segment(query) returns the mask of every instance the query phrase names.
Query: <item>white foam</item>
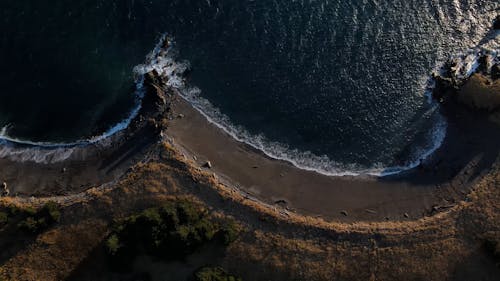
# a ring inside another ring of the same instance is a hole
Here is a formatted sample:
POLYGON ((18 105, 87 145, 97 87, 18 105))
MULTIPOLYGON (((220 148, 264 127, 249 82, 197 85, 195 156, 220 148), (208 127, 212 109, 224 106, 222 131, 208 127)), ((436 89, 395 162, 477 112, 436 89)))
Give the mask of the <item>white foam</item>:
MULTIPOLYGON (((146 58, 146 63, 138 66, 134 68, 136 88, 136 100, 135 105, 126 118, 121 121, 107 130, 103 134, 85 139, 65 143, 47 142, 37 142, 16 138, 9 136, 8 132, 11 127, 10 125, 4 126, 0 131, 0 157, 17 161, 41 163, 54 163, 63 161, 69 159, 77 148, 92 144, 101 143, 117 133, 126 129, 138 114, 142 106, 142 99, 144 96, 144 74, 157 68, 162 67, 170 70, 169 75, 176 77, 172 74, 179 72, 181 68, 174 65, 169 69, 164 61, 158 61, 155 57, 162 53, 161 45, 166 37, 164 35, 151 53, 146 58)), ((173 78, 171 83, 176 82, 173 78)))
MULTIPOLYGON (((223 114, 207 100, 199 96, 199 92, 195 87, 187 91, 180 91, 181 96, 192 105, 211 123, 215 125, 237 140, 259 150, 271 158, 282 160, 291 163, 295 166, 304 170, 313 171, 330 176, 358 176, 362 175, 383 176, 393 175, 416 167, 425 159, 440 147, 446 135, 447 124, 444 117, 440 116, 434 127, 431 131, 431 139, 429 147, 423 148, 419 154, 411 162, 404 166, 399 166, 385 167, 380 164, 368 169, 361 168, 355 165, 342 165, 330 159, 325 155, 321 156, 316 155, 308 151, 301 151, 297 149, 291 149, 286 145, 268 140, 264 135, 253 135, 242 127, 232 124, 228 117, 223 114)), ((437 105, 430 110, 437 110, 437 105)))
MULTIPOLYGON (((11 147, 7 145, 1 146, 0 157, 8 157, 22 161, 33 161, 41 163, 51 163, 64 160, 70 157, 73 152, 75 146, 85 145, 102 141, 128 127, 131 121, 135 118, 141 107, 141 101, 144 94, 143 83, 145 74, 154 70, 165 78, 166 86, 174 89, 209 121, 224 131, 235 139, 261 151, 269 157, 289 162, 299 168, 331 176, 354 176, 365 175, 384 176, 396 174, 416 167, 438 149, 445 139, 447 126, 445 118, 438 114, 438 119, 430 131, 429 143, 418 152, 416 156, 405 165, 388 167, 379 164, 368 169, 359 167, 355 165, 342 165, 330 159, 326 155, 320 156, 310 152, 290 148, 286 145, 268 140, 264 135, 253 135, 241 126, 234 125, 228 117, 200 95, 201 89, 187 85, 184 74, 190 67, 189 61, 179 62, 171 39, 164 34, 151 53, 147 55, 146 63, 135 67, 133 72, 136 76, 137 94, 137 105, 126 119, 111 128, 103 134, 92 138, 71 143, 53 143, 33 142, 12 138, 7 135, 8 127, 4 127, 0 132, 0 141, 33 146, 34 147, 20 149, 11 147), (168 49, 161 49, 166 39, 168 42, 168 49)), ((461 61, 456 70, 457 77, 466 78, 476 71, 478 66, 478 51, 474 50, 457 56, 461 61)), ((434 102, 430 94, 435 82, 429 78, 426 93, 427 100, 431 105, 430 112, 438 110, 438 105, 434 102)), ((499 60, 494 51, 493 60, 499 60)), ((439 67, 434 71, 442 71, 439 67)))
POLYGON ((11 146, 7 144, 2 144, 4 145, 0 145, 0 158, 6 158, 10 159, 14 161, 23 162, 46 163, 54 163, 63 161, 69 158, 74 152, 76 148, 54 148, 48 149, 41 147, 17 148, 11 146))
POLYGON ((0 158, 7 158, 16 161, 40 163, 57 163, 69 159, 73 154, 76 148, 102 142, 108 138, 125 129, 129 126, 131 122, 137 115, 141 107, 140 101, 138 98, 138 105, 135 106, 128 117, 109 129, 101 135, 87 139, 69 143, 37 142, 10 137, 8 134, 8 128, 4 127, 0 132, 0 158))
MULTIPOLYGON (((168 86, 175 90, 210 122, 227 133, 236 140, 247 144, 254 148, 259 150, 269 157, 280 160, 286 161, 301 169, 312 171, 331 176, 356 176, 363 175, 384 176, 396 174, 416 167, 420 164, 422 160, 428 157, 441 146, 446 134, 447 124, 444 117, 440 116, 430 133, 430 141, 428 145, 420 150, 415 157, 404 166, 399 166, 385 167, 380 164, 368 169, 359 167, 355 165, 342 165, 330 159, 324 155, 316 155, 308 151, 301 151, 297 149, 293 149, 282 143, 271 141, 261 134, 257 135, 249 133, 244 127, 233 124, 230 119, 206 99, 201 96, 201 89, 187 84, 182 73, 189 68, 189 63, 185 62, 176 62, 176 54, 172 48, 172 42, 168 50, 154 52, 155 56, 153 60, 157 65, 139 66, 140 72, 146 73, 154 69, 165 78, 168 86)), ((430 97, 429 101, 432 105, 427 114, 431 114, 439 108, 430 97)))

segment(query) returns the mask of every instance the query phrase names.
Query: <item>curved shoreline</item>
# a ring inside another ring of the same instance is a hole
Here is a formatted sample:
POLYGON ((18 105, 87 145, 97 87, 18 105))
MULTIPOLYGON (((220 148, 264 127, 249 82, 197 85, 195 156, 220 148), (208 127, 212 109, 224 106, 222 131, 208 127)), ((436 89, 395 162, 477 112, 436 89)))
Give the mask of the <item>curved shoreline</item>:
MULTIPOLYGON (((153 75, 145 75, 144 79, 148 81, 144 85, 145 93, 141 107, 127 128, 97 142, 87 145, 76 146, 69 148, 56 148, 46 149, 38 147, 25 147, 18 145, 8 152, 7 157, 0 157, 0 181, 6 183, 8 188, 6 192, 10 195, 33 196, 64 195, 77 193, 92 187, 113 181, 121 177, 135 164, 149 157, 154 157, 153 144, 159 140, 159 134, 163 127, 162 119, 168 112, 169 105, 162 90, 156 88, 153 75)), ((0 154, 4 152, 0 148, 0 154)))
MULTIPOLYGON (((476 152, 467 155, 454 165, 463 165, 458 170, 447 163, 446 155, 450 153, 455 157, 460 157, 459 153, 463 143, 452 145, 451 149, 441 149, 437 152, 440 156, 427 162, 419 169, 391 177, 379 178, 371 176, 355 177, 350 176, 334 177, 300 169, 285 161, 273 159, 259 151, 235 140, 219 128, 210 122, 181 97, 177 96, 173 104, 174 116, 184 116, 170 121, 166 131, 167 138, 175 148, 185 155, 185 159, 198 168, 214 174, 228 186, 232 186, 266 204, 280 206, 304 215, 313 216, 320 216, 328 220, 359 221, 409 220, 433 214, 437 209, 448 208, 463 200, 477 177, 488 169, 491 160, 478 159, 476 152), (203 166, 208 160, 211 164, 211 170, 203 166), (434 167, 439 167, 437 172, 434 167)), ((446 144, 450 147, 450 138, 456 137, 457 130, 447 137, 446 144)), ((484 147, 484 143, 468 147, 473 150, 484 147)))
POLYGON ((252 146, 233 137, 204 115, 202 111, 189 103, 179 91, 179 87, 184 85, 183 74, 187 67, 170 56, 171 43, 165 35, 149 56, 147 65, 138 66, 137 73, 145 73, 137 89, 144 89, 143 103, 137 115, 126 129, 89 146, 75 147, 76 152, 71 151, 71 156, 56 163, 20 163, 0 158, 0 166, 7 167, 0 172, 0 178, 9 183, 12 194, 35 195, 60 194, 74 194, 91 187, 115 180, 124 175, 129 168, 150 153, 157 153, 152 145, 161 137, 170 141, 179 151, 183 151, 200 168, 209 160, 213 166, 210 170, 226 182, 265 204, 276 205, 310 216, 320 216, 328 220, 357 221, 411 220, 429 215, 462 201, 475 181, 485 174, 495 160, 494 156, 498 151, 496 140, 500 139, 500 132, 484 121, 481 116, 452 107, 441 107, 442 115, 447 117, 450 127, 442 146, 416 168, 392 175, 381 177, 366 174, 359 176, 330 176, 297 167, 288 161, 273 158, 252 146), (31 179, 22 178, 19 173, 31 175, 31 179))
MULTIPOLYGON (((356 169, 354 166, 352 169, 338 169, 334 161, 325 156, 321 157, 306 151, 306 152, 285 148, 282 144, 270 141, 262 136, 255 136, 251 135, 243 129, 230 123, 226 117, 211 105, 210 102, 200 97, 184 95, 181 90, 179 94, 207 119, 207 121, 221 129, 237 141, 244 143, 260 151, 269 157, 281 161, 286 161, 303 170, 320 173, 326 176, 373 176, 382 177, 395 175, 416 168, 421 162, 430 156, 441 146, 446 134, 447 123, 441 115, 438 120, 431 129, 429 135, 431 140, 425 145, 431 148, 424 149, 420 149, 421 154, 411 160, 403 166, 399 165, 379 168, 356 169), (211 112, 215 112, 214 115, 223 116, 216 118, 207 114, 203 107, 214 108, 211 112), (267 148, 266 145, 273 147, 274 152, 267 148), (301 164, 299 159, 305 159, 301 164), (200 105, 202 102, 204 106, 200 105)), ((437 106, 433 100, 432 105, 437 106)))
MULTIPOLYGON (((211 102, 199 95, 199 89, 183 84, 174 86, 181 96, 186 100, 210 122, 238 141, 244 143, 260 151, 269 157, 282 161, 286 161, 303 170, 315 172, 328 176, 376 176, 381 177, 392 176, 410 171, 416 168, 435 153, 443 143, 447 133, 447 125, 446 117, 438 112, 439 117, 427 133, 427 142, 418 149, 419 155, 412 155, 412 159, 407 159, 405 164, 379 168, 377 167, 362 169, 357 169, 353 165, 352 169, 339 169, 334 161, 325 156, 321 157, 306 151, 300 151, 287 148, 279 143, 267 140, 265 136, 252 135, 240 126, 235 125, 217 108, 213 106, 211 102)), ((473 49, 468 50, 446 59, 437 66, 427 80, 424 93, 431 110, 443 111, 440 107, 439 101, 433 98, 436 83, 435 74, 443 71, 448 60, 459 60, 456 72, 457 79, 465 81, 476 72, 481 65, 479 61, 483 54, 493 55, 488 63, 493 64, 499 60, 497 52, 480 47, 496 39, 494 30, 485 37, 489 38, 473 49)), ((169 75, 165 75, 165 79, 170 79, 169 75)))
MULTIPOLYGON (((427 133, 427 142, 419 146, 418 153, 412 153, 411 159, 407 159, 404 164, 385 167, 360 168, 353 164, 348 167, 343 167, 326 156, 319 156, 307 151, 301 151, 297 149, 292 149, 283 144, 269 140, 264 135, 253 135, 241 126, 232 124, 231 120, 208 100, 200 96, 200 89, 186 82, 186 77, 178 77, 174 70, 163 70, 165 64, 175 64, 177 58, 175 53, 171 54, 172 50, 169 42, 168 49, 163 52, 155 47, 155 53, 159 54, 156 68, 154 68, 170 87, 175 90, 212 124, 218 127, 237 141, 244 143, 260 151, 269 157, 281 161, 286 161, 303 170, 315 172, 328 176, 377 176, 381 177, 397 175, 418 167, 422 161, 431 156, 441 145, 446 135, 446 119, 438 113, 439 117, 427 133), (173 83, 168 82, 175 79, 173 83)), ((424 88, 428 103, 430 107, 429 111, 439 110, 439 104, 432 97, 433 86, 432 77, 429 77, 424 88)), ((189 69, 189 62, 176 63, 176 67, 189 69)), ((169 40, 164 34, 161 40, 169 40)))
POLYGON ((130 112, 127 118, 124 119, 100 135, 86 139, 83 139, 72 142, 64 142, 60 143, 56 142, 37 142, 11 137, 4 133, 0 133, 0 144, 4 144, 18 146, 29 146, 33 148, 46 149, 69 148, 93 144, 100 142, 122 131, 127 129, 131 122, 135 119, 141 108, 141 102, 138 103, 130 112))

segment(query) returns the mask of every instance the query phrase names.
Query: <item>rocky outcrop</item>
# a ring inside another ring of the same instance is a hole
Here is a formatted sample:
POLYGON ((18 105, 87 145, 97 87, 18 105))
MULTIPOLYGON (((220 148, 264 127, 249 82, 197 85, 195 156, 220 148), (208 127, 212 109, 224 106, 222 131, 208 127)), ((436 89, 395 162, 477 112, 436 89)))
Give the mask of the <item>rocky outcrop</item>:
POLYGON ((498 30, 500 30, 500 15, 498 15, 494 21, 493 25, 493 29, 498 30))
POLYGON ((142 106, 141 113, 144 115, 157 115, 164 112, 167 104, 166 95, 163 85, 163 81, 159 74, 154 70, 145 75, 144 80, 144 86, 145 90, 144 97, 142 102, 142 106))
POLYGON ((470 54, 461 58, 454 58, 446 62, 439 72, 433 75, 435 86, 432 92, 434 99, 445 105, 454 105, 463 106, 481 113, 488 115, 488 118, 493 121, 498 120, 500 125, 500 63, 497 57, 491 54, 485 53, 474 59, 474 54, 470 54))
POLYGON ((442 103, 453 102, 457 101, 473 108, 492 110, 497 107, 500 93, 498 87, 500 71, 500 61, 492 55, 486 53, 484 54, 477 54, 477 58, 473 58, 476 54, 470 54, 460 58, 453 58, 444 63, 440 70, 433 74, 435 85, 432 92, 433 97, 442 103))

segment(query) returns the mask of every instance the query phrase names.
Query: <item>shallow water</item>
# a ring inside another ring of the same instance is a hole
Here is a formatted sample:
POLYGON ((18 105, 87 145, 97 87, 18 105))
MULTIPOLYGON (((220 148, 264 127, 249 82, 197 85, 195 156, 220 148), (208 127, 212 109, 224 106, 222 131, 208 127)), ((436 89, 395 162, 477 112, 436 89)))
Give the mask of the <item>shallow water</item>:
POLYGON ((4 66, 0 81, 0 127, 8 126, 8 136, 37 141, 72 141, 100 134, 127 116, 135 104, 133 66, 142 62, 161 34, 166 33, 176 40, 177 59, 189 61, 192 70, 189 85, 196 88, 184 89, 186 96, 206 114, 236 137, 266 151, 271 156, 290 160, 299 166, 335 174, 347 171, 363 171, 386 167, 401 166, 417 161, 440 143, 446 126, 437 108, 424 97, 429 74, 444 58, 477 45, 487 32, 499 6, 495 1, 475 0, 342 1, 338 0, 296 1, 285 0, 263 1, 159 1, 96 1, 51 1, 50 5, 24 0, 20 1, 3 1, 0 5, 0 25, 5 32, 0 36, 0 60, 4 66))

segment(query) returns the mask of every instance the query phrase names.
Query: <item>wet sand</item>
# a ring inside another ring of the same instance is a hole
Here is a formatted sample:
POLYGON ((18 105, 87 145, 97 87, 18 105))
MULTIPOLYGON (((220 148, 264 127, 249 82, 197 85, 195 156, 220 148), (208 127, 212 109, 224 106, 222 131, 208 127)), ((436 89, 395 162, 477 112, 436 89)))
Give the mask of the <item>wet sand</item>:
POLYGON ((466 113, 447 112, 446 114, 457 115, 449 121, 448 134, 442 147, 425 163, 412 171, 389 177, 357 176, 334 177, 300 169, 287 162, 270 158, 246 144, 237 141, 209 121, 182 98, 177 96, 172 104, 172 117, 167 130, 167 138, 191 160, 200 167, 212 171, 227 184, 237 188, 241 191, 266 203, 278 205, 299 213, 314 216, 322 217, 328 220, 357 221, 409 220, 429 215, 449 208, 461 200, 465 199, 471 185, 486 172, 498 154, 498 144, 491 139, 499 140, 499 130, 491 131, 490 124, 477 125, 477 121, 466 113), (202 167, 207 161, 211 161, 212 169, 202 167))

